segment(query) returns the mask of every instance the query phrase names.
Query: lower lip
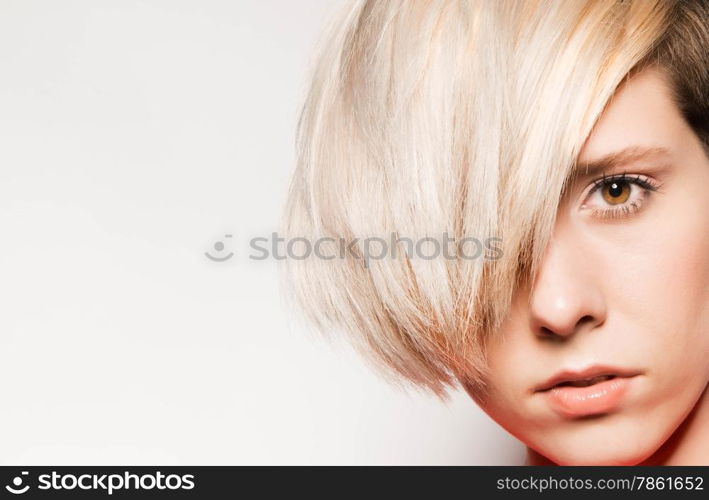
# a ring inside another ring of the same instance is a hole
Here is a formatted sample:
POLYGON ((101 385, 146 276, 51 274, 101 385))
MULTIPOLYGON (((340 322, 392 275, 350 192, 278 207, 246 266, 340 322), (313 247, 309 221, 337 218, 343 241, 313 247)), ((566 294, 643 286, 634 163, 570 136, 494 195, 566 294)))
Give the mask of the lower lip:
POLYGON ((572 418, 583 417, 607 413, 612 411, 618 407, 632 380, 632 377, 617 377, 585 387, 559 386, 543 392, 552 408, 563 417, 572 418))

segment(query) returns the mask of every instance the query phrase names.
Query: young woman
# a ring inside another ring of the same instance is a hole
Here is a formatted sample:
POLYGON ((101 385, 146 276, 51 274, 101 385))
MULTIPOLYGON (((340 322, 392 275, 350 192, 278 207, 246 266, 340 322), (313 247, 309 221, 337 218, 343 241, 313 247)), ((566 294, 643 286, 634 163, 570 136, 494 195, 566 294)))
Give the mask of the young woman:
POLYGON ((388 373, 444 396, 448 388, 460 385, 497 422, 529 447, 528 464, 709 464, 709 38, 709 0, 606 0, 392 1, 354 1, 330 29, 318 59, 299 125, 298 162, 284 215, 287 236, 321 243, 317 257, 287 261, 294 297, 323 330, 345 332, 388 373), (455 257, 410 251, 444 234, 455 242, 455 257), (366 259, 364 241, 375 236, 380 244, 393 243, 385 258, 366 259), (464 253, 464 242, 496 240, 499 252, 464 253), (355 251, 338 253, 345 239, 355 251))

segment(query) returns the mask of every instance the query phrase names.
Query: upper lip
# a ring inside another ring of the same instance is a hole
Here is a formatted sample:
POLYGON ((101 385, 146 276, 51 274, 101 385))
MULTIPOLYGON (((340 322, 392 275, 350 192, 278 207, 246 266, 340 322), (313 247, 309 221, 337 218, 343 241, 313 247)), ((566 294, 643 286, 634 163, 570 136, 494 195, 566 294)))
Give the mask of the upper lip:
POLYGON ((554 375, 534 388, 534 392, 539 392, 548 390, 564 382, 580 381, 589 379, 600 376, 629 377, 641 374, 638 370, 633 370, 603 365, 595 365, 579 370, 566 369, 559 372, 554 375))

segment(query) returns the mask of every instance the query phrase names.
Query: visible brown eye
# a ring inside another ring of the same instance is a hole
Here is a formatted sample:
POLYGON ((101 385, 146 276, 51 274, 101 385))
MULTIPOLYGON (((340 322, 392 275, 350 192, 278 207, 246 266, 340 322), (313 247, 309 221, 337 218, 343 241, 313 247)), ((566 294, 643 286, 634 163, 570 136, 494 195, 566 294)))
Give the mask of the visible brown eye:
POLYGON ((611 205, 616 205, 624 203, 629 199, 631 192, 631 187, 629 181, 620 180, 618 181, 613 181, 608 183, 601 188, 601 193, 605 201, 611 205))
POLYGON ((660 186, 656 181, 647 176, 620 174, 622 175, 605 176, 593 182, 581 205, 581 209, 589 211, 593 217, 604 219, 615 219, 629 216, 639 211, 647 200, 660 186))

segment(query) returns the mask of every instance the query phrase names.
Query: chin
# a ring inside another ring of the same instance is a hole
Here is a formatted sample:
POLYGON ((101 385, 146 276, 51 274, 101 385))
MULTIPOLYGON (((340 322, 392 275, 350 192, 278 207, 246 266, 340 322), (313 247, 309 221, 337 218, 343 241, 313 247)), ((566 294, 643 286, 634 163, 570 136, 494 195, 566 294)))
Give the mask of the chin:
POLYGON ((559 466, 629 466, 638 465, 648 458, 645 454, 638 455, 638 454, 622 452, 618 453, 609 453, 605 452, 593 453, 589 453, 582 451, 578 453, 571 452, 569 453, 563 453, 555 460, 552 461, 559 466))
POLYGON ((567 429, 552 436, 548 435, 541 437, 528 446, 557 465, 600 466, 638 465, 649 459, 660 447, 663 441, 661 436, 654 436, 647 429, 636 422, 632 430, 619 426, 609 429, 605 429, 601 426, 587 429, 567 429))

